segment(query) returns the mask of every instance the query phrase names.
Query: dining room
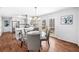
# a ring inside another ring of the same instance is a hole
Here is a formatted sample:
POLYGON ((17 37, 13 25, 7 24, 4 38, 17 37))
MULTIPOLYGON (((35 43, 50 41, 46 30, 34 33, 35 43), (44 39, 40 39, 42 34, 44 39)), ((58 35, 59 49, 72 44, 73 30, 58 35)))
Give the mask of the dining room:
POLYGON ((2 7, 0 11, 0 51, 7 52, 66 52, 79 51, 79 47, 78 46, 79 42, 78 37, 78 27, 75 25, 78 25, 78 15, 77 13, 79 12, 79 8, 77 7, 2 7))
POLYGON ((13 51, 15 52, 32 51, 30 52, 37 51, 35 52, 39 51, 39 52, 44 50, 42 49, 46 49, 43 51, 48 51, 48 46, 49 48, 48 44, 49 44, 48 40, 49 36, 49 31, 50 30, 46 29, 45 24, 42 24, 45 26, 40 26, 41 20, 42 19, 38 16, 36 10, 37 12, 37 7, 31 8, 33 7, 29 8, 19 8, 17 10, 16 6, 15 8, 8 8, 4 7, 6 8, 3 7, 1 10, 1 13, 4 15, 2 15, 0 20, 1 24, 1 26, 0 31, 1 29, 0 35, 1 33, 0 42, 1 42, 0 45, 0 51, 7 52, 5 51, 13 52, 13 51), (30 9, 34 9, 33 10, 32 12, 35 14, 30 15, 31 12, 30 11, 30 9), (30 13, 28 15, 28 13, 24 13, 25 11, 26 10, 26 12, 29 10, 30 13), (43 45, 41 45, 43 40, 44 41, 45 41, 43 44, 43 45), (44 48, 42 48, 43 46, 44 45, 44 48), (42 29, 43 27, 44 31, 42 29), (27 10, 25 9, 29 9, 27 10), (18 10, 18 12, 16 11, 18 10))

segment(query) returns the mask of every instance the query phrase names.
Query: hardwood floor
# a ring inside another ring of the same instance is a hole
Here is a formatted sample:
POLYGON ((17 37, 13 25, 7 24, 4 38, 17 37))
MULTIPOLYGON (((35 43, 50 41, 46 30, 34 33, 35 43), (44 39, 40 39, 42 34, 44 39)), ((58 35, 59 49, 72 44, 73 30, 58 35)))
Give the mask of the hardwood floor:
MULTIPOLYGON (((53 52, 79 52, 79 47, 77 45, 67 42, 54 38, 50 37, 49 41, 50 45, 49 51, 48 49, 48 45, 46 41, 43 41, 42 44, 42 48, 41 52, 48 52, 46 51, 53 52)), ((14 36, 14 35, 11 34, 13 33, 3 33, 3 34, 0 38, 0 52, 25 52, 27 49, 27 47, 23 45, 24 46, 20 47, 20 43, 18 46, 17 41, 14 36)))
POLYGON ((50 47, 49 51, 52 52, 50 51, 61 52, 79 52, 79 47, 75 44, 64 41, 59 39, 50 37, 49 42, 50 40, 50 47))
POLYGON ((12 33, 3 33, 1 37, 0 38, 0 52, 3 52, 1 51, 6 52, 23 52, 27 50, 27 48, 23 45, 21 48, 19 43, 18 45, 17 42, 15 38, 14 39, 12 33))

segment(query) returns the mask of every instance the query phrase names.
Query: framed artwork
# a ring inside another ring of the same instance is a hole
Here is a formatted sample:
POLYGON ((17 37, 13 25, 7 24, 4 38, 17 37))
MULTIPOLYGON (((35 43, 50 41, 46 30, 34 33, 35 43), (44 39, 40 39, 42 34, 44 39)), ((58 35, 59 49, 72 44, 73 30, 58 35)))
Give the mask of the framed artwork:
POLYGON ((69 25, 73 24, 73 15, 67 15, 65 16, 61 16, 61 24, 69 24, 69 25))
POLYGON ((4 20, 4 26, 7 27, 10 25, 10 21, 8 20, 4 20))
POLYGON ((8 17, 4 16, 4 18, 2 15, 3 23, 4 23, 4 27, 6 27, 10 26, 10 21, 12 18, 13 17, 8 17))

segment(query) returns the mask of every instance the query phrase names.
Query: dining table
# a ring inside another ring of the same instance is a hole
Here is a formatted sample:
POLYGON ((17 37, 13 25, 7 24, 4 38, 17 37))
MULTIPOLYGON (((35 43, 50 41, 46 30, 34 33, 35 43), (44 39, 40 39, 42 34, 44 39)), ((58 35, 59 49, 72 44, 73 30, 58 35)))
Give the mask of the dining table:
MULTIPOLYGON (((15 36, 18 41, 20 37, 18 35, 18 31, 22 31, 23 37, 21 41, 21 42, 25 41, 23 42, 27 42, 27 34, 36 35, 36 34, 40 34, 40 41, 47 39, 46 38, 46 32, 42 31, 36 31, 38 30, 33 31, 34 28, 30 27, 31 28, 16 28, 15 31, 15 36), (25 30, 30 32, 26 32, 26 36, 24 33, 24 29, 25 30)), ((22 47, 22 42, 21 45, 22 47)))
POLYGON ((34 27, 31 27, 27 28, 15 28, 15 35, 18 40, 19 37, 17 35, 19 31, 22 31, 23 36, 25 36, 25 31, 23 30, 26 30, 26 35, 29 30, 31 32, 29 33, 35 34, 36 33, 40 33, 40 39, 46 39, 46 32, 42 31, 31 31, 35 28, 34 27))

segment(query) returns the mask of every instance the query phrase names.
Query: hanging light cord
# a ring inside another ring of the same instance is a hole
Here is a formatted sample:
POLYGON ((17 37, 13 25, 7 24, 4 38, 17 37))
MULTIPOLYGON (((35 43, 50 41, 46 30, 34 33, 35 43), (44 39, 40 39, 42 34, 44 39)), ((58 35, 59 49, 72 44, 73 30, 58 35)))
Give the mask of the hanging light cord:
POLYGON ((37 16, 37 7, 33 7, 35 8, 35 16, 37 16))

